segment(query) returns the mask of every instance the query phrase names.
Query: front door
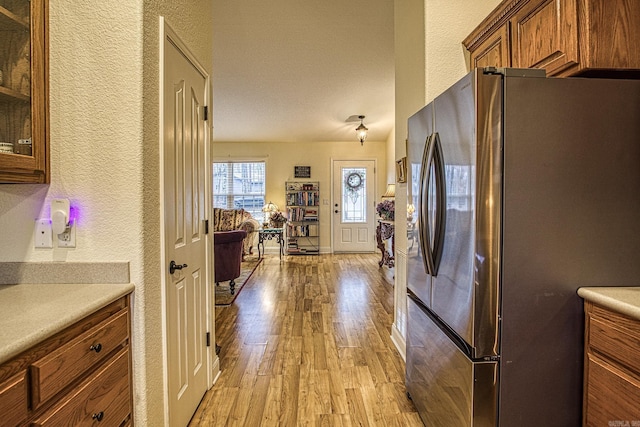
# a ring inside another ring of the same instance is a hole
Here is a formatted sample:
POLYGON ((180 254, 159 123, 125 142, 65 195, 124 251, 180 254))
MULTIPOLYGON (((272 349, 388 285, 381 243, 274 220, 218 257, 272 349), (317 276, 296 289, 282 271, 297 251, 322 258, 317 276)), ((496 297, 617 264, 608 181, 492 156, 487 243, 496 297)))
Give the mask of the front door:
POLYGON ((206 334, 207 330, 207 281, 205 220, 206 198, 206 174, 207 166, 205 145, 207 140, 204 118, 204 108, 207 97, 208 78, 192 58, 183 52, 187 51, 169 28, 165 27, 164 49, 163 110, 164 225, 167 364, 167 379, 169 399, 169 424, 174 427, 187 425, 208 387, 206 334), (172 261, 177 267, 170 268, 172 261))
POLYGON ((357 160, 334 160, 332 169, 333 179, 332 204, 333 220, 333 252, 373 252, 375 248, 375 217, 374 210, 375 200, 374 196, 375 178, 375 160, 369 160, 361 161, 357 160))

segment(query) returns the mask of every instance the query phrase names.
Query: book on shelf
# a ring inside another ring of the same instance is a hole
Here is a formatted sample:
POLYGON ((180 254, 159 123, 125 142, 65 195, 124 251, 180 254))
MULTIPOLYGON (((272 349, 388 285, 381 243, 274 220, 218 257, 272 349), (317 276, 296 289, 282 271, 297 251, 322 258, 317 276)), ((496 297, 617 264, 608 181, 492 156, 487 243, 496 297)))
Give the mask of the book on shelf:
POLYGON ((291 223, 288 227, 288 236, 291 240, 296 237, 318 237, 318 224, 296 225, 291 225, 291 223))
POLYGON ((286 227, 286 240, 285 249, 288 254, 315 254, 319 253, 319 216, 320 203, 319 182, 293 182, 287 181, 285 187, 286 215, 287 213, 288 223, 286 227))

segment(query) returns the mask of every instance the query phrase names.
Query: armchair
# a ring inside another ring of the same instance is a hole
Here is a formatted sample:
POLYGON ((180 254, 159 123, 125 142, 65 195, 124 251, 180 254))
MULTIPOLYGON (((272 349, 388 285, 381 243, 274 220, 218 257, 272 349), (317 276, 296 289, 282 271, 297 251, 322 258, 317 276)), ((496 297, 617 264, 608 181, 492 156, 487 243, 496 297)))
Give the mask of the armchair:
POLYGON ((235 230, 231 231, 226 231, 214 232, 213 238, 214 240, 214 280, 217 286, 220 282, 229 281, 230 291, 232 295, 235 293, 235 279, 240 277, 242 257, 242 245, 247 233, 243 230, 235 230))
POLYGON ((247 233, 243 242, 242 249, 242 255, 251 254, 260 227, 260 223, 247 212, 242 209, 233 209, 213 208, 213 231, 216 232, 222 231, 243 230, 247 233))

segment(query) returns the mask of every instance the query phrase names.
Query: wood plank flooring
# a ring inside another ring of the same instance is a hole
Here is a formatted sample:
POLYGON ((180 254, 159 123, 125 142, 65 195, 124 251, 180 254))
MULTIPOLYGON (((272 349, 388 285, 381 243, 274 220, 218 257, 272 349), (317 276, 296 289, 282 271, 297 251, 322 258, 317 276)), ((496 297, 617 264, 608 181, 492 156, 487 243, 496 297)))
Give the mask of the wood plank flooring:
POLYGON ((216 308, 217 343, 221 346, 220 359, 222 372, 214 387, 205 395, 189 426, 423 426, 414 406, 406 396, 404 384, 404 363, 390 340, 390 330, 393 319, 393 288, 392 271, 378 268, 379 256, 372 254, 341 254, 313 256, 286 256, 281 262, 277 256, 269 256, 259 266, 234 303, 228 307, 216 308))

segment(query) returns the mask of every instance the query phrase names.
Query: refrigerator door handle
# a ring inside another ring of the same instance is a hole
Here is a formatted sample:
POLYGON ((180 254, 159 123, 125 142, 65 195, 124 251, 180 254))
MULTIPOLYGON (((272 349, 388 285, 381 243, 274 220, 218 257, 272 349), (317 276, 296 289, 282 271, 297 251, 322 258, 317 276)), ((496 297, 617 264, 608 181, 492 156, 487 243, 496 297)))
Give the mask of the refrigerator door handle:
POLYGON ((437 275, 443 251, 446 220, 446 177, 443 157, 439 134, 435 133, 428 137, 423 158, 421 173, 419 226, 420 227, 422 255, 427 274, 435 277, 437 275), (434 180, 435 196, 435 211, 433 237, 433 245, 429 224, 430 220, 428 216, 429 200, 429 190, 432 178, 434 180))
POLYGON ((446 215, 447 211, 446 204, 446 177, 445 164, 439 134, 435 133, 433 137, 432 147, 433 153, 431 156, 434 167, 435 176, 436 202, 436 215, 434 227, 434 234, 433 247, 431 251, 433 270, 433 275, 436 276, 438 271, 443 252, 446 223, 446 215))
POLYGON ((419 240, 420 250, 426 274, 433 275, 433 259, 431 251, 428 226, 428 190, 432 151, 431 147, 432 143, 433 133, 427 137, 421 163, 419 193, 419 210, 418 221, 420 236, 419 240))

